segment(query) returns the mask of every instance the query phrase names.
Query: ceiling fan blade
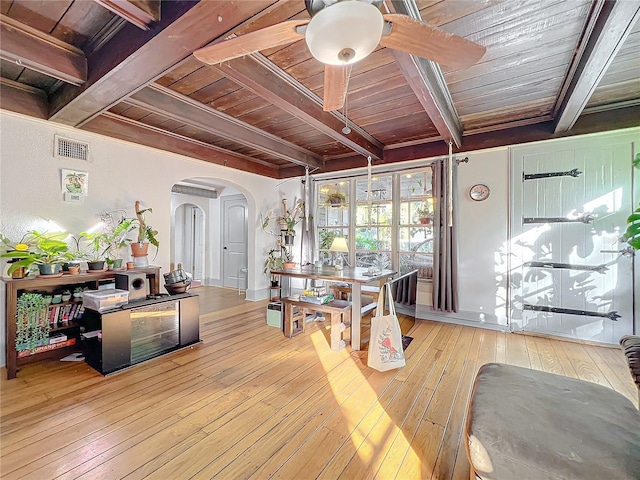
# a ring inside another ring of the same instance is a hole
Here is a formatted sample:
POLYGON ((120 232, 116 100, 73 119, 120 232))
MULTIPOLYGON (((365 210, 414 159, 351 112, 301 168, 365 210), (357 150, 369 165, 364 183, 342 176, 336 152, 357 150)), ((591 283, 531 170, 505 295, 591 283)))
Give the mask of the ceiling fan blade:
POLYGON ((233 38, 202 48, 193 52, 194 56, 199 60, 204 63, 212 65, 270 48, 295 42, 305 37, 303 33, 298 33, 297 27, 303 26, 309 23, 310 19, 298 19, 283 22, 233 38))
POLYGON ((384 19, 392 24, 390 33, 381 37, 380 45, 431 60, 453 68, 465 68, 475 64, 481 59, 487 48, 456 35, 448 33, 440 29, 402 14, 385 14, 384 19))
POLYGON ((348 84, 352 68, 351 64, 338 66, 326 64, 324 72, 324 92, 323 111, 333 111, 342 108, 344 104, 347 92, 348 84))

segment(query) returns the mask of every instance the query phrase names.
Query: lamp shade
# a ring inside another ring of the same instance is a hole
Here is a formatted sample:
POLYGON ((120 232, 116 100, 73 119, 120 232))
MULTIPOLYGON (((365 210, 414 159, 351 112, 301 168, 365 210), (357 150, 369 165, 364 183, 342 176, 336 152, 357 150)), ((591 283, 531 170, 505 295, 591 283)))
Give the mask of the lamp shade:
POLYGON ((348 246, 345 237, 335 237, 331 245, 329 250, 332 252, 348 252, 348 246))
POLYGON ((307 27, 305 39, 311 54, 322 63, 333 65, 342 65, 356 62, 366 57, 377 47, 381 38, 384 24, 384 20, 380 10, 372 4, 354 0, 348 0, 326 7, 313 16, 307 27))

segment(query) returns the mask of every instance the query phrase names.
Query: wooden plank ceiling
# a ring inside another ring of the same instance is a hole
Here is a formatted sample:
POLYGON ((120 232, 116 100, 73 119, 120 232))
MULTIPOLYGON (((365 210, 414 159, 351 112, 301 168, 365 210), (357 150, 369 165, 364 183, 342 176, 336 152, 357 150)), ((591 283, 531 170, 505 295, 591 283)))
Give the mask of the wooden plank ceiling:
POLYGON ((486 47, 486 53, 478 63, 465 69, 453 69, 381 46, 353 67, 347 91, 347 115, 351 133, 344 134, 345 110, 323 112, 324 65, 311 56, 303 40, 211 66, 204 65, 191 52, 232 35, 240 35, 287 20, 310 17, 302 0, 207 1, 113 0, 62 0, 58 1, 0 0, 0 108, 275 178, 301 175, 306 165, 314 172, 336 171, 365 165, 368 154, 376 165, 445 154, 451 139, 456 152, 638 125, 640 112, 640 0, 609 1, 595 0, 386 0, 380 7, 385 12, 409 15, 486 47))

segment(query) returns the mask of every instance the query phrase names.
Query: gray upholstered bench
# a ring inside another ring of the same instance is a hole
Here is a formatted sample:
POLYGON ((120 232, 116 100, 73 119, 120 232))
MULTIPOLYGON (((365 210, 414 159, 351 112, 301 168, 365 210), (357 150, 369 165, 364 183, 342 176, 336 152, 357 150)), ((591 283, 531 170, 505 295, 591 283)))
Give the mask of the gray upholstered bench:
MULTIPOLYGON (((471 464, 471 478, 487 480, 536 480, 540 479, 585 480, 640 479, 640 412, 626 397, 608 388, 589 382, 529 369, 496 363, 482 365, 477 375, 468 409, 465 436, 468 456, 471 464)), ((636 358, 640 361, 640 340, 637 340, 636 358)))

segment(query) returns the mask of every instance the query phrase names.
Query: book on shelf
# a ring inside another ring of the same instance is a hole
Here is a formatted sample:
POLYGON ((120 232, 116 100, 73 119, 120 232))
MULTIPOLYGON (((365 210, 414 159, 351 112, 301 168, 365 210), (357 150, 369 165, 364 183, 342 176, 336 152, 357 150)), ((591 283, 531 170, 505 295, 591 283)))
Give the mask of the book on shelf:
POLYGON ((75 345, 77 339, 71 338, 65 341, 51 344, 43 345, 39 346, 32 350, 23 350, 17 352, 17 357, 22 358, 52 350, 69 346, 75 345))
POLYGON ((63 333, 53 333, 49 338, 49 344, 55 344, 63 342, 67 340, 69 338, 63 333))

